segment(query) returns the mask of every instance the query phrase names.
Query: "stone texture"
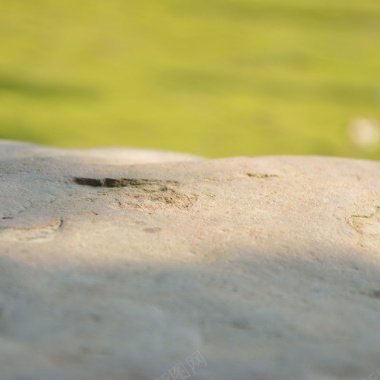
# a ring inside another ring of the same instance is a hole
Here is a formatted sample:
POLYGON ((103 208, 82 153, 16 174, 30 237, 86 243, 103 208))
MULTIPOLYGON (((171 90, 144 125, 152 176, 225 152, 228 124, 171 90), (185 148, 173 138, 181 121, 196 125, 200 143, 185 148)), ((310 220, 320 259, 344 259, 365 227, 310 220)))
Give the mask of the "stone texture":
POLYGON ((209 160, 166 152, 124 149, 66 150, 2 141, 0 148, 0 378, 6 380, 126 380, 180 378, 180 369, 188 371, 191 379, 206 380, 290 379, 298 380, 366 379, 380 368, 380 162, 321 157, 243 157, 209 160))

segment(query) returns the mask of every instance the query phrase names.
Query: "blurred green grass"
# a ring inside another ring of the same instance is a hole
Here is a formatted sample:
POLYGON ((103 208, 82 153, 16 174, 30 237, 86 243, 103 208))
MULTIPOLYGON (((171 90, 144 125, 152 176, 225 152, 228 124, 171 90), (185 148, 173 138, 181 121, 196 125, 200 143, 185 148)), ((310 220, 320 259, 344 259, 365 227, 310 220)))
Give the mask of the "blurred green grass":
POLYGON ((372 0, 141 0, 137 1, 39 0, 1 0, 0 25, 0 138, 16 139, 57 146, 87 147, 109 145, 160 148, 199 154, 210 157, 239 155, 288 154, 317 154, 380 159, 380 146, 368 150, 354 145, 347 135, 348 125, 357 118, 380 119, 380 2, 372 0))

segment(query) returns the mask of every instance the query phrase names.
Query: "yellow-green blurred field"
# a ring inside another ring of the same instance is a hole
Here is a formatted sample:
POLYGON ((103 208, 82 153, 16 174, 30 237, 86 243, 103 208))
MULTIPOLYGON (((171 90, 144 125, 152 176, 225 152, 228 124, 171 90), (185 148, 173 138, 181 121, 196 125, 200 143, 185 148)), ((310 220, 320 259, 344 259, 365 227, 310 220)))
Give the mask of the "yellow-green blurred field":
POLYGON ((58 146, 103 146, 110 145, 160 148, 195 153, 210 157, 239 155, 288 154, 320 154, 380 159, 380 143, 358 146, 348 135, 348 128, 358 117, 380 121, 380 0, 107 0, 0 0, 0 138, 16 139, 58 146))

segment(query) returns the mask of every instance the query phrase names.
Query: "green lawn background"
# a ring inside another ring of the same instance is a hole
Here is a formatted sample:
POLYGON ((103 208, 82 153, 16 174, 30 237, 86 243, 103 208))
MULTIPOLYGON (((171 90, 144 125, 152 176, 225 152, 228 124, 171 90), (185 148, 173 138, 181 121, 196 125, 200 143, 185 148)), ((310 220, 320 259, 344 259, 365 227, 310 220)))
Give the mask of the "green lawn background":
POLYGON ((195 153, 210 157, 274 154, 319 154, 380 159, 380 149, 364 150, 354 146, 347 135, 347 126, 358 117, 380 120, 380 2, 375 0, 137 0, 90 1, 86 0, 0 0, 0 138, 16 139, 57 146, 85 147, 114 145, 165 149, 195 153))

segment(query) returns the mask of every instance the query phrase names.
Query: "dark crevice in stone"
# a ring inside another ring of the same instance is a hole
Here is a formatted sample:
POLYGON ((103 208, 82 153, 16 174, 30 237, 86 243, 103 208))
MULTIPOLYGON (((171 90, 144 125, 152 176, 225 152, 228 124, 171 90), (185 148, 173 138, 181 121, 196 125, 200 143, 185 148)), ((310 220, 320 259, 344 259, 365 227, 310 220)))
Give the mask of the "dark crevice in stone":
POLYGON ((80 177, 74 177, 73 180, 76 184, 94 187, 121 188, 119 187, 142 187, 148 185, 163 185, 163 190, 167 190, 166 185, 178 185, 177 181, 160 180, 148 179, 142 179, 120 178, 122 179, 106 178, 100 179, 80 177))
POLYGON ((370 292, 369 295, 370 297, 380 299, 380 290, 374 290, 370 292))
POLYGON ((279 177, 279 176, 275 174, 259 173, 246 173, 247 176, 250 177, 266 179, 267 178, 279 177))

